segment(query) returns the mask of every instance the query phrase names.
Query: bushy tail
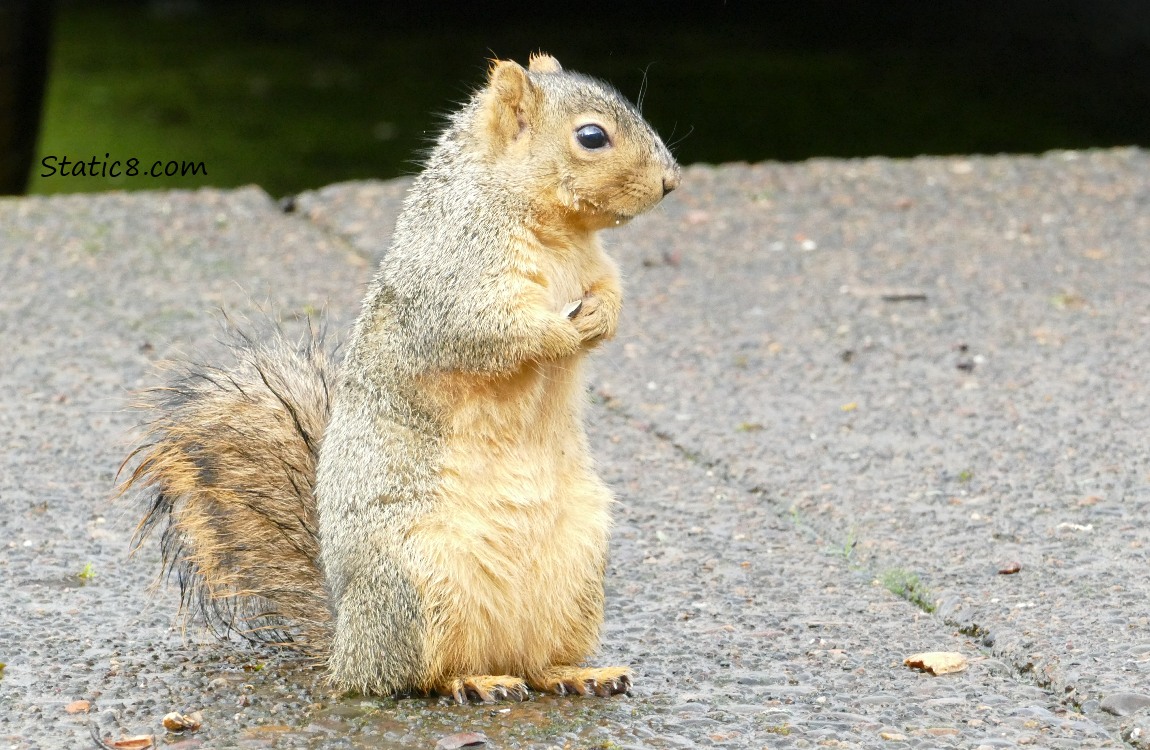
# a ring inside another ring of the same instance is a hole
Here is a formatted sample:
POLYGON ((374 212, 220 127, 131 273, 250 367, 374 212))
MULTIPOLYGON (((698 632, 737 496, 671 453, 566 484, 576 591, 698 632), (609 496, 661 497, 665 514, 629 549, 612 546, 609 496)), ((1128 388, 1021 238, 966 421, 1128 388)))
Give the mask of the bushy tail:
POLYGON ((288 643, 319 652, 327 644, 331 615, 320 566, 314 487, 319 444, 328 420, 337 374, 320 336, 310 333, 298 344, 288 343, 278 330, 269 340, 257 342, 233 329, 230 344, 236 362, 226 369, 186 363, 175 371, 166 385, 145 392, 140 406, 148 412, 145 441, 130 454, 121 468, 133 466, 119 493, 134 491, 147 505, 133 541, 134 548, 160 528, 164 578, 176 574, 182 591, 181 610, 190 618, 200 617, 220 635, 236 632, 253 641, 288 643))

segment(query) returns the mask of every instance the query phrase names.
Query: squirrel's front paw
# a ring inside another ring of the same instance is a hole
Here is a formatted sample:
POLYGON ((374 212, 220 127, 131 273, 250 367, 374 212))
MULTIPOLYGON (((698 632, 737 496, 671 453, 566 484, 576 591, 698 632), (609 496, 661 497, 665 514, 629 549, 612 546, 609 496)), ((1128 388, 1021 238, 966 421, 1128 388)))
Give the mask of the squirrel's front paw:
POLYGON ((589 293, 576 303, 567 306, 567 314, 579 332, 583 341, 587 343, 593 343, 606 338, 610 338, 614 335, 618 319, 618 309, 594 293, 589 293))
POLYGON ((629 692, 631 685, 630 669, 623 667, 587 668, 573 667, 556 667, 548 670, 538 677, 527 679, 530 686, 536 690, 563 695, 570 694, 587 695, 591 694, 603 697, 629 692))
POLYGON ((521 678, 504 675, 500 676, 475 675, 448 680, 436 689, 437 693, 451 697, 460 705, 475 700, 487 703, 505 700, 524 701, 528 696, 527 684, 521 678))

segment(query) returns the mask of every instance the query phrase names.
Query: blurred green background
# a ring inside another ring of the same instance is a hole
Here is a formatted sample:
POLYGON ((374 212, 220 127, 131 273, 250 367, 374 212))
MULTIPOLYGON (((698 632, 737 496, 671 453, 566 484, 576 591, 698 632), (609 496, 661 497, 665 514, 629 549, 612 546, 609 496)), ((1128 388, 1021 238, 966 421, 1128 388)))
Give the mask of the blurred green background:
POLYGON ((359 4, 162 2, 65 2, 57 5, 42 128, 28 192, 42 193, 259 184, 277 197, 343 180, 411 174, 444 114, 483 80, 487 57, 525 58, 541 47, 569 67, 607 79, 633 100, 645 86, 644 112, 684 162, 1018 151, 1150 143, 1145 13, 1121 3, 960 2, 812 3, 638 3, 617 7, 589 4, 434 4, 401 11, 385 3, 359 4), (41 157, 102 158, 203 162, 208 175, 156 178, 42 177, 41 157))

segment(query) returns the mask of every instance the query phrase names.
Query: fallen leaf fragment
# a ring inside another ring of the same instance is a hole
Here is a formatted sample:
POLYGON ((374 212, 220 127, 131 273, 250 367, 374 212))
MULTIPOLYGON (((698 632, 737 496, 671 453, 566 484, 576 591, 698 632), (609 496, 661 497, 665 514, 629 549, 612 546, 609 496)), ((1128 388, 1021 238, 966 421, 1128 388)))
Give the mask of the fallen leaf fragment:
POLYGON ((168 732, 198 731, 202 725, 202 718, 198 712, 191 714, 181 714, 178 712, 170 712, 163 717, 162 721, 163 725, 168 732))
POLYGON ((904 661, 905 666, 915 669, 919 669, 933 675, 940 675, 964 670, 968 665, 967 659, 961 653, 949 652, 923 652, 907 657, 904 661))
POLYGON ((87 713, 90 708, 90 702, 83 699, 74 701, 66 706, 65 710, 68 714, 87 713))
POLYGON ((142 735, 127 737, 114 741, 104 738, 96 722, 90 719, 89 724, 90 736, 97 746, 103 750, 147 750, 154 747, 154 737, 150 735, 142 735))
POLYGON ((459 750, 460 748, 484 746, 488 740, 483 733, 471 732, 466 732, 443 737, 436 743, 436 750, 459 750))

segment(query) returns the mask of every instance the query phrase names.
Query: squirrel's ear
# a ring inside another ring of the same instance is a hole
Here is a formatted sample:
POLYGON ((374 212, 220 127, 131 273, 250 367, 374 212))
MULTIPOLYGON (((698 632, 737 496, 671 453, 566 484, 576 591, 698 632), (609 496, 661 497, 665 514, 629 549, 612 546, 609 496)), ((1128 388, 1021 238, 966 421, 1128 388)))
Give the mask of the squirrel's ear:
POLYGON ((563 70, 557 59, 542 52, 538 52, 531 55, 529 59, 529 71, 539 73, 557 73, 563 70))
POLYGON ((493 143, 499 148, 508 144, 521 134, 532 120, 538 104, 538 91, 529 78, 526 70, 513 61, 496 61, 490 70, 485 108, 493 143))

